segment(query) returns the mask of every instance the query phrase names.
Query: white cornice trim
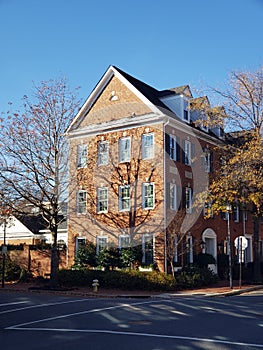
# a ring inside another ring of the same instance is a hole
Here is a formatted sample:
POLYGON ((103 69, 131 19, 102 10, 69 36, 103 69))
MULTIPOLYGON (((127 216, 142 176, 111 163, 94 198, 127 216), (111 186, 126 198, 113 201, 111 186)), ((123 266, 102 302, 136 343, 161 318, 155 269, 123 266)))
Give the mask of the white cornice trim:
POLYGON ((66 135, 70 139, 80 138, 94 136, 102 133, 113 132, 120 130, 125 130, 133 128, 140 127, 146 125, 150 125, 159 124, 164 122, 164 118, 162 116, 158 116, 152 113, 146 115, 138 116, 133 117, 133 116, 128 117, 112 121, 98 124, 93 124, 89 126, 84 127, 80 129, 73 130, 66 135))
POLYGON ((164 115, 157 115, 153 113, 134 117, 132 116, 98 124, 94 124, 78 129, 70 131, 67 135, 68 139, 73 139, 94 136, 99 134, 111 132, 115 132, 121 130, 125 130, 133 128, 151 125, 162 124, 168 125, 175 128, 175 129, 184 133, 198 138, 217 146, 224 143, 223 141, 191 126, 183 121, 179 119, 175 119, 170 116, 164 115))

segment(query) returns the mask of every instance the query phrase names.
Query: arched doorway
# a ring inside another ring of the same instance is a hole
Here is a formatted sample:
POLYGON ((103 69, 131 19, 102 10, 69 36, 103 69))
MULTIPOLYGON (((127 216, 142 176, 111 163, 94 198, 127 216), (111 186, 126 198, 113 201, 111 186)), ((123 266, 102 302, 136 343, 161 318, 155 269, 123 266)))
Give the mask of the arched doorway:
MULTIPOLYGON (((217 236, 213 229, 209 228, 208 228, 203 232, 202 236, 202 240, 205 244, 205 247, 203 251, 205 253, 212 255, 215 259, 217 262, 217 236)), ((211 266, 211 268, 216 274, 217 272, 217 266, 215 265, 216 266, 211 266)))

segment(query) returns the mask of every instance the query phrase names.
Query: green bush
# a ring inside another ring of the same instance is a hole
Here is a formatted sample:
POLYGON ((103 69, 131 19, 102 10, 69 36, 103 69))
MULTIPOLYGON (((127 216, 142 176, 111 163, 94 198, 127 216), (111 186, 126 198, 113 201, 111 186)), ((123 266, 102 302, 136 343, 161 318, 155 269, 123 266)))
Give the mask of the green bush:
POLYGON ((216 263, 215 259, 211 254, 205 253, 200 253, 195 257, 194 262, 195 264, 201 267, 208 267, 209 264, 214 264, 216 263))
POLYGON ((205 267, 202 267, 193 265, 191 266, 186 268, 176 273, 175 277, 176 279, 176 284, 179 289, 195 288, 200 287, 207 286, 216 283, 218 279, 217 275, 216 275, 209 269, 205 267))
POLYGON ((59 271, 59 282, 61 286, 71 287, 86 286, 91 287, 94 279, 98 279, 100 287, 107 288, 130 290, 144 290, 167 291, 190 288, 200 287, 210 285, 217 281, 217 276, 213 274, 213 272, 206 268, 201 268, 196 266, 192 266, 176 274, 175 280, 172 275, 168 275, 156 271, 148 272, 115 270, 111 271, 91 270, 86 269, 78 270, 63 270, 59 271))
POLYGON ((225 254, 218 254, 217 258, 218 276, 222 279, 227 279, 229 275, 229 256, 225 254))
MULTIPOLYGON (((20 276, 21 270, 20 266, 19 266, 12 261, 8 255, 6 255, 5 264, 5 281, 13 281, 18 280, 20 276)), ((2 262, 3 262, 2 258, 2 254, 0 254, 0 272, 2 277, 2 269, 3 267, 2 262)))
POLYGON ((60 285, 69 287, 78 286, 87 286, 91 287, 92 283, 94 279, 98 279, 99 283, 102 288, 113 288, 135 290, 157 290, 162 291, 175 289, 175 282, 174 278, 170 275, 166 275, 162 273, 154 272, 144 273, 146 272, 132 271, 121 271, 116 270, 112 271, 90 270, 59 270, 59 281, 60 285))
POLYGON ((120 249, 115 247, 112 247, 101 249, 98 255, 96 255, 96 246, 91 242, 87 243, 79 248, 77 256, 75 259, 73 267, 75 269, 80 269, 90 267, 96 267, 103 268, 106 270, 113 270, 117 268, 125 268, 130 267, 134 264, 138 263, 142 258, 141 246, 129 247, 120 249))
POLYGON ((96 251, 96 245, 91 242, 87 242, 85 245, 81 246, 78 250, 77 256, 75 259, 73 267, 77 269, 85 267, 93 267, 97 266, 96 251))

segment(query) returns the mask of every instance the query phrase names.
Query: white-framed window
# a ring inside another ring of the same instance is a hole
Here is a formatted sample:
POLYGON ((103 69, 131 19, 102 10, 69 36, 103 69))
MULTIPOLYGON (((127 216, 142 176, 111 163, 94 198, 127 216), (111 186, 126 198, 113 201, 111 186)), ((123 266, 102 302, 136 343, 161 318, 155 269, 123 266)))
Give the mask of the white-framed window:
POLYGON ((185 156, 184 163, 187 165, 191 165, 192 152, 191 151, 192 145, 191 147, 191 142, 187 140, 185 140, 184 143, 184 158, 185 156))
POLYGON ((109 143, 106 141, 100 141, 98 144, 98 165, 106 165, 108 164, 109 152, 109 143))
POLYGON ((184 99, 183 102, 183 117, 184 121, 188 122, 190 121, 190 117, 189 104, 188 100, 184 99))
POLYGON ((176 140, 176 136, 170 135, 169 136, 169 147, 170 159, 175 160, 177 160, 177 154, 176 149, 177 145, 176 140))
POLYGON ((104 235, 100 235, 96 237, 96 254, 98 255, 101 250, 107 248, 108 244, 108 236, 104 235))
POLYGON ((87 192, 84 190, 79 190, 77 193, 77 213, 82 214, 86 213, 87 201, 87 192))
POLYGON ((204 151, 203 156, 203 165, 205 172, 210 173, 211 171, 211 152, 207 151, 204 151))
POLYGON ((234 222, 239 222, 239 218, 240 220, 239 215, 240 217, 239 212, 239 207, 238 203, 234 203, 236 204, 233 204, 232 209, 232 218, 234 222))
POLYGON ((252 235, 247 235, 244 237, 246 237, 248 241, 248 245, 246 249, 244 251, 244 255, 245 261, 246 263, 254 261, 253 260, 253 240, 252 235))
POLYGON ((149 133, 147 134, 143 134, 142 137, 142 159, 149 159, 154 158, 154 133, 149 133))
POLYGON ((75 256, 77 257, 79 249, 83 246, 85 246, 86 242, 86 237, 76 237, 75 242, 75 256))
POLYGON ((122 234, 124 235, 120 235, 119 238, 119 249, 126 248, 128 248, 130 245, 130 236, 128 235, 122 234))
POLYGON ((100 213, 107 212, 108 210, 108 188, 106 187, 101 187, 97 189, 97 212, 100 213))
POLYGON ((129 162, 131 158, 131 137, 124 137, 120 139, 119 140, 119 162, 129 162))
POLYGON ((87 167, 87 144, 82 144, 77 146, 77 166, 78 168, 82 168, 87 167))
POLYGON ((142 252, 143 254, 142 259, 142 263, 147 266, 152 265, 154 262, 154 238, 153 234, 148 234, 148 233, 142 235, 142 252))
POLYGON ((186 187, 185 190, 185 206, 186 212, 190 214, 191 212, 192 214, 192 189, 190 187, 186 187))
POLYGON ((143 183, 142 196, 142 203, 143 209, 153 209, 154 207, 155 201, 154 184, 155 183, 143 183))
POLYGON ((247 221, 248 219, 248 210, 246 205, 244 205, 242 209, 242 219, 243 221, 247 221))
POLYGON ((170 209, 173 210, 177 210, 177 185, 174 183, 170 183, 170 193, 169 191, 170 198, 169 203, 170 201, 170 209))
POLYGON ((130 185, 122 185, 124 186, 119 186, 119 210, 122 211, 129 211, 130 209, 130 185))
POLYGON ((173 261, 176 263, 178 263, 178 236, 177 233, 174 237, 174 256, 173 261))
POLYGON ((191 235, 187 235, 186 238, 186 243, 185 241, 186 247, 186 252, 185 256, 186 260, 186 264, 190 264, 193 263, 193 237, 191 235))

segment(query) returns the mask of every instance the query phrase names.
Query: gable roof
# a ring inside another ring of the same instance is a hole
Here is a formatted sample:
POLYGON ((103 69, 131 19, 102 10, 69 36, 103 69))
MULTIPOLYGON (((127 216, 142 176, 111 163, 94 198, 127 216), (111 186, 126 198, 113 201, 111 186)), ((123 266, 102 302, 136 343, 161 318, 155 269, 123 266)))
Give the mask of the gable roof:
POLYGON ((13 216, 12 217, 11 225, 7 225, 5 229, 3 222, 0 226, 0 239, 2 240, 4 236, 4 230, 6 230, 5 234, 7 240, 13 239, 17 239, 18 240, 33 238, 35 235, 35 233, 17 218, 13 216))
POLYGON ((160 99, 162 96, 162 92, 143 82, 133 77, 127 73, 118 68, 114 66, 113 67, 124 77, 140 92, 154 105, 157 107, 166 109, 168 108, 160 99))
POLYGON ((161 115, 169 113, 170 114, 175 115, 173 111, 169 109, 169 107, 162 102, 161 98, 168 94, 178 94, 181 90, 185 95, 189 95, 190 90, 188 84, 181 87, 168 90, 164 90, 160 91, 147 84, 123 71, 115 66, 109 66, 109 67, 93 90, 83 105, 78 113, 72 121, 69 126, 66 132, 67 133, 76 128, 86 116, 88 112, 99 97, 103 90, 112 78, 114 76, 116 77, 123 83, 143 102, 148 105, 153 112, 161 115))

